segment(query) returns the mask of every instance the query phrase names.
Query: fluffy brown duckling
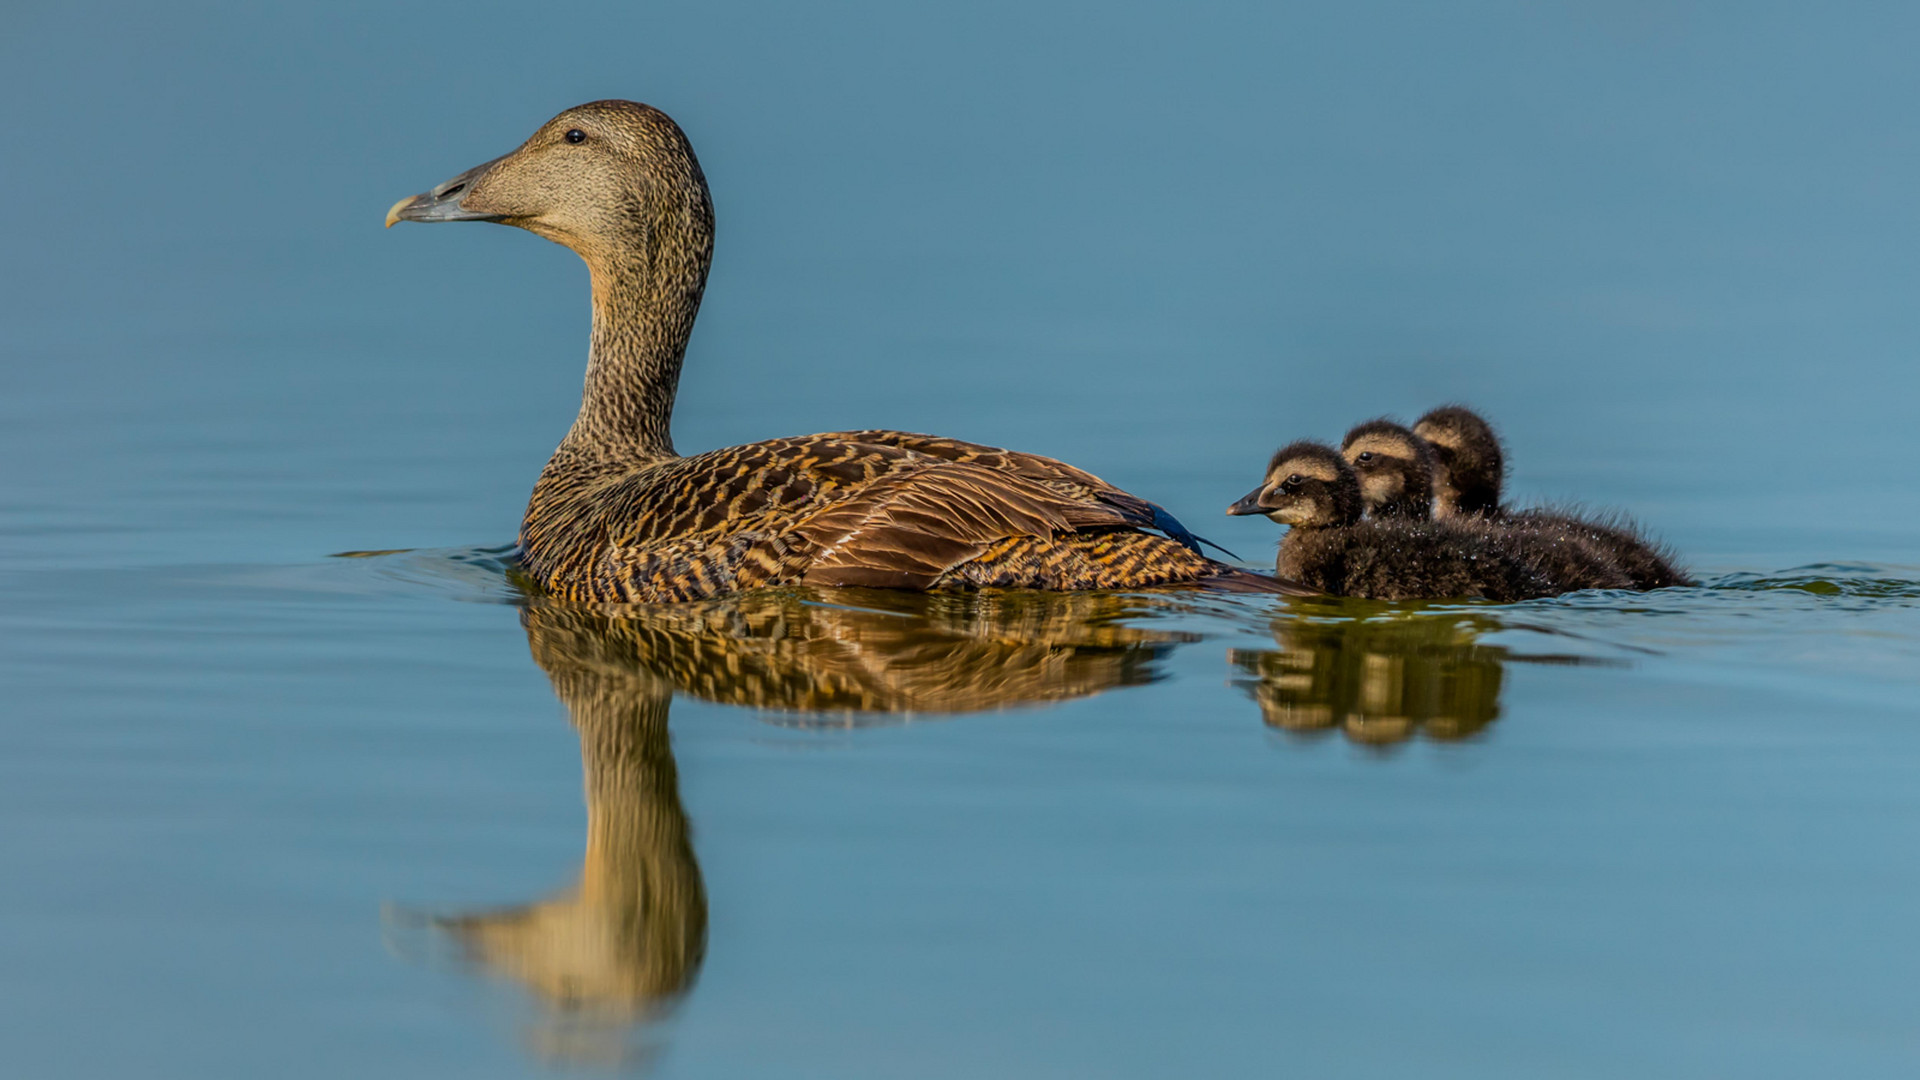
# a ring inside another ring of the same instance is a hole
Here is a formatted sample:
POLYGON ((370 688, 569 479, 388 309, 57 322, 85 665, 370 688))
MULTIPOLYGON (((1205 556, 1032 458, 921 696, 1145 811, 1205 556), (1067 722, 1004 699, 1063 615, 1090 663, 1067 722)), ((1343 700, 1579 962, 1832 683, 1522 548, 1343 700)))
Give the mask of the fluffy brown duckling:
POLYGON ((1434 456, 1429 444, 1406 427, 1387 418, 1377 418, 1355 426, 1345 435, 1340 451, 1359 476, 1366 513, 1374 517, 1403 517, 1417 520, 1432 517, 1434 456))
POLYGON ((1679 566, 1673 552, 1642 534, 1636 524, 1621 514, 1594 516, 1541 508, 1514 510, 1503 506, 1504 455, 1499 438, 1487 421, 1469 408, 1452 404, 1430 411, 1415 424, 1413 432, 1431 444, 1435 461, 1433 506, 1436 519, 1476 515, 1568 545, 1585 545, 1602 553, 1625 574, 1631 589, 1644 590, 1696 584, 1679 566))
POLYGON ((1680 567, 1676 554, 1664 545, 1643 535, 1635 522, 1621 514, 1613 513, 1598 517, 1544 508, 1531 508, 1508 512, 1493 522, 1533 535, 1551 537, 1586 545, 1605 554, 1630 582, 1626 587, 1639 591, 1698 584, 1680 567))
POLYGON ((1429 444, 1433 459, 1432 479, 1434 492, 1433 517, 1440 518, 1471 515, 1496 516, 1499 512, 1505 453, 1498 435, 1487 421, 1472 410, 1455 404, 1430 410, 1415 423, 1411 432, 1429 444))
MULTIPOLYGON (((1403 426, 1384 418, 1363 423, 1348 433, 1341 452, 1360 477, 1364 512, 1374 518, 1425 518, 1434 503, 1433 487, 1434 459, 1424 440, 1403 426)), ((1521 520, 1473 515, 1448 518, 1458 524, 1481 523, 1487 528, 1523 531, 1526 536, 1514 539, 1563 591, 1583 589, 1631 589, 1637 587, 1608 546, 1593 542, 1581 528, 1516 525, 1521 520)))
POLYGON ((1276 563, 1279 574, 1331 595, 1394 600, 1478 597, 1507 602, 1550 596, 1566 591, 1539 566, 1516 534, 1477 523, 1389 518, 1362 520, 1364 503, 1360 475, 1336 449, 1320 443, 1301 441, 1282 448, 1271 460, 1263 485, 1227 509, 1233 515, 1261 514, 1291 527, 1281 543, 1276 563))

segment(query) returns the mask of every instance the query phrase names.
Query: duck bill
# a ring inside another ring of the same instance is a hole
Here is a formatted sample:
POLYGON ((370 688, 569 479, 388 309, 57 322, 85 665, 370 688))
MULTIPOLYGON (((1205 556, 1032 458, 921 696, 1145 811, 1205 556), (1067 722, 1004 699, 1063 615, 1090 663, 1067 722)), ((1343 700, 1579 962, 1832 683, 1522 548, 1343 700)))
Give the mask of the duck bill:
POLYGON ((1251 492, 1228 507, 1226 513, 1231 516, 1263 515, 1269 512, 1267 507, 1261 505, 1261 498, 1265 493, 1266 489, 1262 487, 1251 492))
POLYGON ((423 193, 400 200, 389 209, 385 221, 386 228, 400 221, 433 222, 462 221, 502 221, 503 215, 471 210, 462 206, 462 200, 471 193, 478 180, 501 160, 497 158, 468 170, 423 193))

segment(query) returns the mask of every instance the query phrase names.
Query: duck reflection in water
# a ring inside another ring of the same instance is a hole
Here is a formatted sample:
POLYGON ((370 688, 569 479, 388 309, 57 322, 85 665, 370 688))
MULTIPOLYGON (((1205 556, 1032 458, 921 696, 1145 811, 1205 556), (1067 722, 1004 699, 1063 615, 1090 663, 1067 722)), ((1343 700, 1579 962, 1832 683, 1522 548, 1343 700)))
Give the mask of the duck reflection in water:
POLYGON ((847 726, 1058 701, 1158 679, 1158 660, 1192 636, 1125 625, 1153 611, 1154 599, 1100 594, 909 594, 855 590, 785 590, 675 606, 589 606, 534 598, 521 616, 532 654, 568 711, 581 743, 588 823, 583 867, 576 886, 526 906, 421 919, 451 942, 474 968, 519 982, 541 1003, 530 1036, 533 1052, 550 1060, 623 1064, 646 1055, 631 1033, 666 1009, 692 985, 705 953, 707 900, 678 787, 667 716, 673 694, 766 710, 778 724, 847 726))
POLYGON ((1293 735, 1311 737, 1338 731, 1355 744, 1379 747, 1402 743, 1419 734, 1438 741, 1461 740, 1477 734, 1498 718, 1507 663, 1580 664, 1594 661, 1573 655, 1519 653, 1479 639, 1508 627, 1496 618, 1469 612, 1380 611, 1381 605, 1301 600, 1271 624, 1278 651, 1231 649, 1228 660, 1249 677, 1235 681, 1258 702, 1266 725, 1293 735))

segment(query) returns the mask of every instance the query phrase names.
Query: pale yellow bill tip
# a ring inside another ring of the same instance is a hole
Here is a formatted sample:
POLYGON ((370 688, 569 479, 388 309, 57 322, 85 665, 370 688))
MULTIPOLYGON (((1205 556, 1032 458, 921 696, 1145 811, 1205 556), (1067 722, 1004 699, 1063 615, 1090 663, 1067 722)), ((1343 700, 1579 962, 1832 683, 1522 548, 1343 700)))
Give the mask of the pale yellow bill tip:
POLYGON ((389 228, 400 220, 401 211, 416 200, 419 196, 410 196, 401 199, 391 206, 385 217, 385 227, 389 228))

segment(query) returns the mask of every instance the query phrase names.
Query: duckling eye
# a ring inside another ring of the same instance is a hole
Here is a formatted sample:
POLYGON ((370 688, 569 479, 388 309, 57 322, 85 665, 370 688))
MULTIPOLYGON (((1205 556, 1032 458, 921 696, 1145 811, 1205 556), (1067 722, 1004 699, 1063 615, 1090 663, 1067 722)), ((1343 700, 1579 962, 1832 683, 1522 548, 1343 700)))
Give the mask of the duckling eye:
POLYGON ((1288 490, 1298 488, 1302 482, 1302 477, 1296 473, 1288 476, 1279 486, 1284 490, 1288 490))
POLYGON ((578 144, 584 142, 587 138, 586 134, 583 130, 575 128, 567 131, 564 136, 567 142, 574 144, 578 144))
POLYGON ((1356 458, 1356 464, 1363 464, 1370 463, 1375 456, 1373 452, 1369 451, 1361 451, 1356 458))

